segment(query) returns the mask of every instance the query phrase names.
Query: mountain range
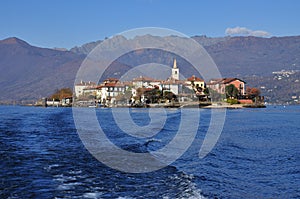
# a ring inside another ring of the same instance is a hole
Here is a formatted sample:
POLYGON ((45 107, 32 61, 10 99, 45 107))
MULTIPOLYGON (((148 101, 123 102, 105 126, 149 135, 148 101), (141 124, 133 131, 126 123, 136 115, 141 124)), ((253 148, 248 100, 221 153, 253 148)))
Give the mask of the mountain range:
MULTIPOLYGON (((57 89, 64 87, 71 87, 73 86, 76 73, 87 54, 102 41, 91 42, 79 47, 75 47, 69 50, 54 49, 42 48, 33 46, 18 38, 12 37, 0 41, 0 102, 24 101, 35 100, 39 98, 48 96, 57 89)), ((290 70, 296 71, 300 70, 300 36, 295 36, 264 38, 251 36, 245 37, 228 37, 212 38, 204 36, 194 36, 192 38, 202 45, 206 49, 217 65, 223 77, 237 77, 246 79, 249 86, 256 86, 263 87, 266 85, 257 85, 258 79, 261 83, 271 85, 282 84, 273 78, 273 71, 290 70), (261 80, 269 80, 267 83, 261 80)), ((144 59, 143 56, 136 56, 133 62, 129 63, 124 62, 116 62, 114 69, 106 72, 106 77, 117 77, 133 65, 144 59)), ((275 92, 286 92, 288 96, 300 95, 297 91, 300 83, 294 81, 288 84, 295 84, 292 91, 276 89, 273 93, 265 92, 264 95, 272 96, 271 101, 277 96, 275 92)), ((159 58, 163 63, 171 65, 172 55, 159 58)), ((148 52, 148 55, 160 56, 162 52, 148 52)), ((185 71, 184 66, 181 71, 188 75, 193 75, 193 71, 185 71)), ((182 60, 178 60, 178 67, 185 64, 182 60)), ((143 39, 153 36, 145 35, 143 39)))
POLYGON ((17 38, 9 38, 0 41, 0 86, 1 84, 0 93, 0 101, 15 101, 36 99, 48 95, 56 89, 72 85, 73 77, 82 61, 83 57, 69 51, 63 51, 37 47, 29 45, 28 43, 17 38))

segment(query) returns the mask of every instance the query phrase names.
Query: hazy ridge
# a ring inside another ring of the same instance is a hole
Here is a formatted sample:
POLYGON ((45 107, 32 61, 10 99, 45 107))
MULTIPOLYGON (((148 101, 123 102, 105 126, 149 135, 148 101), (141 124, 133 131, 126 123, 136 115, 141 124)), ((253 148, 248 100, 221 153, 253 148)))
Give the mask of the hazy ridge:
MULTIPOLYGON (((281 103, 288 100, 293 96, 299 96, 300 86, 298 80, 297 71, 293 76, 293 81, 289 81, 289 77, 285 77, 284 82, 275 78, 272 72, 283 70, 292 70, 296 71, 300 70, 300 36, 276 37, 269 38, 253 37, 228 37, 212 38, 204 36, 194 36, 193 38, 205 48, 217 64, 221 73, 225 77, 236 77, 245 78, 249 86, 276 87, 276 89, 266 88, 262 90, 264 95, 268 96, 270 101, 281 103), (282 101, 276 99, 279 95, 277 93, 286 96, 282 101), (258 86, 258 81, 262 84, 258 86)), ((81 63, 87 54, 96 46, 102 42, 100 41, 88 43, 80 47, 75 47, 67 51, 35 47, 17 38, 9 38, 0 41, 0 94, 0 101, 12 101, 29 100, 47 96, 59 88, 64 87, 72 87, 76 73, 81 63)), ((107 72, 106 76, 117 76, 127 70, 143 60, 143 56, 135 58, 135 62, 127 63, 126 61, 116 63, 114 68, 107 72)), ((169 64, 172 59, 171 55, 162 56, 161 52, 148 52, 148 55, 158 56, 160 63, 169 64)), ((192 75, 194 71, 185 71, 184 66, 181 71, 187 75, 192 75)), ((185 64, 179 60, 178 66, 185 64)), ((152 36, 146 35, 144 39, 152 36)))

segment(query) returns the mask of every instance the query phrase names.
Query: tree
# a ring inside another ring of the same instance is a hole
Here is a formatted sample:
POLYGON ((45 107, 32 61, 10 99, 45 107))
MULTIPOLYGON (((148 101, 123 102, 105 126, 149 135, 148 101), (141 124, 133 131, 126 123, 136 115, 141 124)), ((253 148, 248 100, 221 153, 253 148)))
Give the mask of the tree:
POLYGON ((132 90, 133 89, 129 88, 123 93, 119 93, 116 97, 116 101, 121 102, 125 102, 130 100, 132 96, 132 90))
POLYGON ((161 96, 161 90, 160 92, 159 88, 153 88, 155 89, 148 90, 144 92, 144 94, 145 98, 149 100, 152 103, 157 103, 159 100, 161 96))
POLYGON ((169 91, 165 91, 164 94, 164 98, 168 100, 170 100, 175 99, 173 100, 177 101, 177 97, 173 92, 169 91))
POLYGON ((209 95, 210 93, 209 89, 207 88, 205 88, 203 92, 204 92, 205 95, 209 95))
POLYGON ((225 87, 226 98, 237 98, 237 97, 239 93, 238 89, 232 84, 229 85, 225 87))
POLYGON ((208 88, 208 92, 212 101, 216 102, 217 101, 221 101, 226 98, 225 94, 218 93, 218 92, 210 88, 208 88))
POLYGON ((258 97, 261 93, 261 91, 257 88, 252 88, 250 92, 250 96, 251 95, 255 97, 258 97))
POLYGON ((260 89, 253 87, 254 88, 247 87, 246 92, 246 96, 247 94, 248 98, 253 99, 259 96, 260 96, 261 92, 260 89))
POLYGON ((63 88, 59 90, 56 90, 56 92, 52 94, 49 98, 50 99, 58 100, 62 100, 64 98, 68 97, 72 97, 73 93, 71 89, 69 88, 63 88))

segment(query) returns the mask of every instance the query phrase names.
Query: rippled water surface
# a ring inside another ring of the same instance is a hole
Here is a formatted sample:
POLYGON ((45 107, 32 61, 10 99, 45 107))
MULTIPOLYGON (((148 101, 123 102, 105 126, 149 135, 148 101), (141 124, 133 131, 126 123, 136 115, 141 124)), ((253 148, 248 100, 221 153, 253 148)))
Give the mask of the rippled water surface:
MULTIPOLYGON (((110 168, 98 161, 86 150, 77 133, 73 120, 71 108, 46 108, 7 106, 0 106, 0 198, 300 198, 300 106, 279 107, 268 107, 264 109, 249 109, 227 110, 226 122, 220 138, 211 153, 203 159, 199 159, 198 155, 202 142, 209 125, 211 110, 200 110, 200 125, 195 140, 183 156, 171 165, 160 170, 149 173, 137 174, 124 173, 110 168)), ((166 109, 167 121, 161 132, 150 138, 134 138, 123 133, 114 122, 112 109, 96 109, 96 113, 100 123, 107 136, 115 144, 125 150, 139 153, 153 151, 163 147, 174 137, 180 124, 181 113, 180 109, 166 109)), ((130 111, 134 122, 142 126, 150 122, 148 109, 132 109, 130 111)), ((119 109, 120 115, 123 110, 119 109)))

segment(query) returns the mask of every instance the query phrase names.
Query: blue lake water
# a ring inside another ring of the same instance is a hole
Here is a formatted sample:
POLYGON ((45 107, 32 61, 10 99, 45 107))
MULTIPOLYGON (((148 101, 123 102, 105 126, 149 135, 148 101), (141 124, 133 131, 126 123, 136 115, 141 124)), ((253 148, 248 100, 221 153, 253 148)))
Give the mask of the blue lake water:
MULTIPOLYGON (((265 109, 245 109, 227 110, 225 123, 221 136, 213 150, 203 160, 197 156, 210 121, 211 110, 205 108, 199 112, 201 116, 199 129, 195 140, 186 152, 176 161, 169 166, 153 172, 137 174, 120 172, 109 167, 95 159, 84 146, 76 131, 71 108, 46 108, 11 106, 0 106, 0 198, 300 198, 300 106, 270 106, 265 109)), ((111 109, 96 109, 96 113, 100 123, 108 138, 116 145, 125 150, 139 153, 157 150, 170 141, 176 132, 180 122, 181 109, 166 109, 167 121, 162 130, 151 138, 134 138, 123 133, 115 124, 111 109)), ((150 122, 148 109, 131 109, 130 113, 133 118, 134 122, 142 126, 150 122)), ((117 109, 121 114, 124 109, 117 109)))

